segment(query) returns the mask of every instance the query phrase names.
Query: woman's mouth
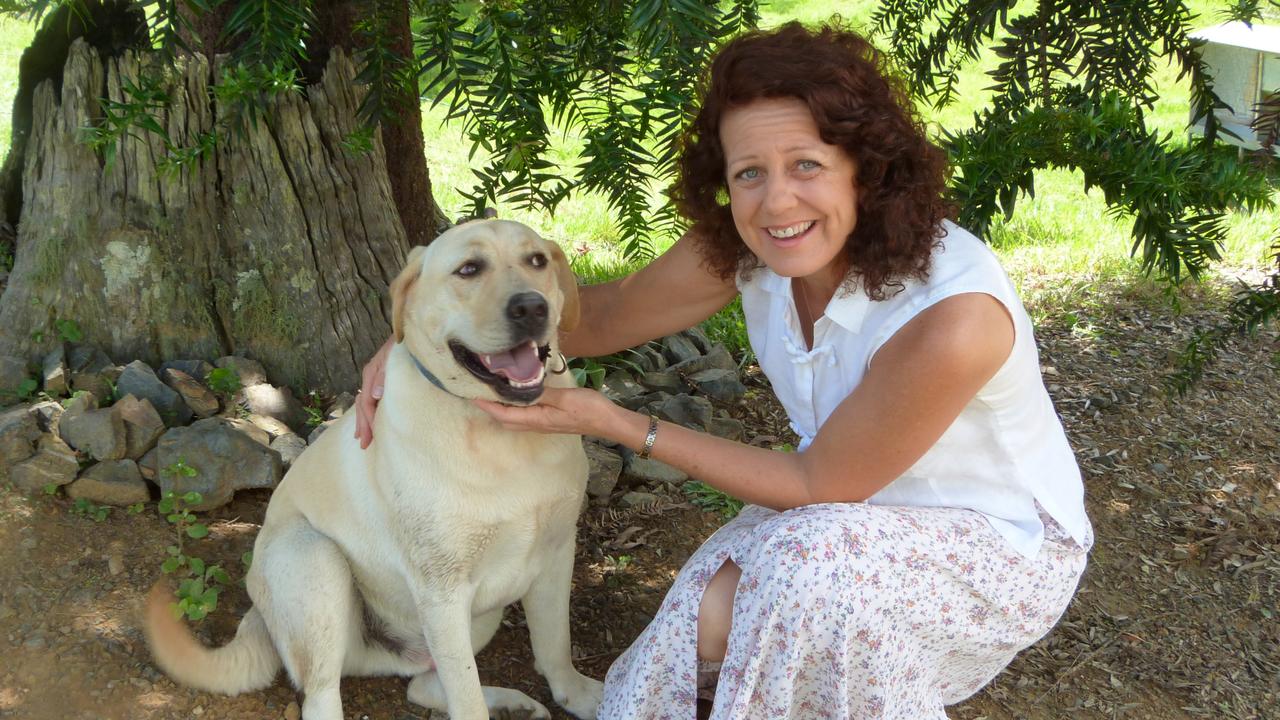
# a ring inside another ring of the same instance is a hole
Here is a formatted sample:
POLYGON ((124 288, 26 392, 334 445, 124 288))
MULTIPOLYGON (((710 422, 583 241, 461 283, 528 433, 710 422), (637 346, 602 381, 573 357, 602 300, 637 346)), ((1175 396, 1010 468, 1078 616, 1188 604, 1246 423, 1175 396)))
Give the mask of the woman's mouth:
POLYGON ((799 243, 812 229, 816 225, 816 221, 809 220, 788 225, 768 227, 764 228, 767 234, 776 245, 783 247, 789 247, 799 243))

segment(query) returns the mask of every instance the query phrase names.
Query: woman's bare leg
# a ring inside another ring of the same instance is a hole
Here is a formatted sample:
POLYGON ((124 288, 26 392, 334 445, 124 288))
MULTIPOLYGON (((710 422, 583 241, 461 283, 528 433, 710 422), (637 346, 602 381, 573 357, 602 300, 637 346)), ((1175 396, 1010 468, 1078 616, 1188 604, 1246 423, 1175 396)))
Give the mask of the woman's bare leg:
POLYGON ((697 625, 697 653, 700 660, 718 662, 724 659, 731 627, 733 602, 739 580, 741 576, 741 569, 731 559, 727 559, 710 580, 700 603, 697 625))

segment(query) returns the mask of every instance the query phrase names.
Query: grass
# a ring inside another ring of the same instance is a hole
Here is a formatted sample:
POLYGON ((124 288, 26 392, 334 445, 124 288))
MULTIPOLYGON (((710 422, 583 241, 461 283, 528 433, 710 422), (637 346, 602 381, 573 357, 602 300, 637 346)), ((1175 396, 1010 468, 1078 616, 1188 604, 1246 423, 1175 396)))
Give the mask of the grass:
POLYGON ((29 45, 34 34, 34 27, 29 23, 6 17, 0 17, 0 149, 0 158, 6 157, 11 140, 12 110, 13 101, 18 89, 18 67, 22 52, 29 45))
MULTIPOLYGON (((1143 284, 1138 263, 1129 257, 1129 220, 1110 217, 1100 192, 1085 192, 1079 172, 1047 169, 1036 174, 1036 196, 1020 198, 1013 216, 996 220, 987 238, 1024 291, 1038 287, 1038 278, 1071 276, 1095 282, 1107 279, 1143 284)), ((606 280, 638 267, 622 258, 618 248, 618 231, 609 215, 607 201, 599 194, 582 194, 566 200, 553 214, 497 205, 500 216, 525 222, 565 246, 577 272, 590 282, 606 280)), ((482 166, 483 157, 468 157, 460 122, 445 122, 445 108, 424 103, 423 122, 427 160, 436 197, 450 218, 460 215, 465 204, 460 193, 474 184, 473 168, 482 166)), ((838 13, 845 23, 868 32, 876 0, 779 0, 762 6, 762 27, 771 27, 792 19, 817 24, 838 13)), ((947 108, 920 107, 922 115, 935 134, 946 128, 956 132, 969 126, 988 98, 986 72, 997 64, 994 55, 987 51, 974 65, 961 71, 959 100, 947 108)), ((1227 267, 1257 266, 1267 262, 1266 252, 1277 222, 1270 214, 1236 212, 1228 218, 1230 233, 1224 252, 1227 267)), ((29 23, 0 18, 0 144, 8 148, 10 109, 17 86, 17 60, 33 34, 29 23)), ((1148 116, 1154 128, 1171 134, 1174 143, 1186 141, 1188 90, 1169 66, 1156 79, 1160 101, 1148 116)), ((575 166, 583 138, 574 132, 561 132, 555 140, 551 158, 565 168, 575 166)), ((727 313, 711 322, 708 329, 728 345, 745 344, 739 316, 727 313)), ((1051 293, 1027 297, 1030 306, 1041 300, 1060 308, 1070 306, 1082 291, 1063 294, 1061 284, 1051 293)), ((1197 0, 1189 4, 1201 17, 1197 27, 1217 23, 1221 2, 1197 0)), ((659 252, 669 246, 674 237, 656 238, 659 252)))

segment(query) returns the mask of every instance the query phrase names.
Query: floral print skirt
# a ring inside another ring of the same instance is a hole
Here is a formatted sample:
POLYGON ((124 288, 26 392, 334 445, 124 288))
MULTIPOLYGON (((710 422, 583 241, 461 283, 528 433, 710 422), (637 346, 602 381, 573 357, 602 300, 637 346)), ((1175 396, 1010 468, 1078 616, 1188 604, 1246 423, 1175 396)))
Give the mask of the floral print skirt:
POLYGON ((750 505, 706 541, 681 570, 654 620, 608 671, 601 720, 691 719, 695 718, 697 613, 707 582, 728 557, 741 567, 727 652, 716 689, 712 720, 846 719, 945 720, 944 706, 964 700, 991 680, 1020 651, 1048 633, 1067 607, 1083 570, 1089 543, 1078 545, 1043 511, 1046 539, 1034 560, 1018 554, 978 513, 967 509, 840 504, 813 505, 781 512, 750 505))

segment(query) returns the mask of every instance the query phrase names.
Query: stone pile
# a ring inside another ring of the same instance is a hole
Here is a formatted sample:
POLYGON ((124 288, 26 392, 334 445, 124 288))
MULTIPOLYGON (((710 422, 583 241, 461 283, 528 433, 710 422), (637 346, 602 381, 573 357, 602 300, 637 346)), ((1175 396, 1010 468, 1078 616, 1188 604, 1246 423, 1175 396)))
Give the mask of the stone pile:
MULTIPOLYGON (((744 426, 720 406, 737 402, 747 391, 740 380, 737 363, 723 345, 712 343, 699 329, 691 329, 644 345, 624 353, 620 362, 605 375, 601 390, 606 396, 627 408, 654 415, 661 419, 732 440, 742 440, 744 426)), ((619 502, 625 506, 642 506, 657 501, 657 492, 673 493, 690 479, 684 473, 656 460, 640 458, 626 447, 617 447, 597 438, 586 438, 586 448, 591 467, 588 492, 593 502, 604 503, 620 491, 619 502)))
MULTIPOLYGON (((157 498, 168 492, 199 491, 205 500, 195 510, 207 510, 228 503, 238 488, 274 488, 290 464, 354 403, 346 392, 333 401, 321 415, 304 407, 289 390, 269 384, 260 363, 229 355, 211 364, 202 360, 174 360, 154 368, 139 360, 120 367, 94 346, 69 344, 48 354, 42 366, 42 388, 46 397, 71 396, 66 399, 20 404, 0 411, 0 482, 9 481, 26 493, 65 486, 67 496, 104 505, 124 506, 157 498), (209 382, 217 367, 239 382, 209 382)), ((711 343, 701 331, 691 330, 646 344, 608 362, 601 392, 625 407, 729 439, 742 439, 743 425, 718 406, 738 401, 745 393, 735 361, 722 345, 711 343)), ((636 506, 655 502, 657 492, 675 492, 688 478, 676 469, 592 437, 583 442, 592 468, 587 491, 593 502, 636 506)))
MULTIPOLYGON (((201 493, 205 501, 194 509, 205 510, 227 503, 238 488, 274 488, 284 471, 306 446, 308 412, 288 389, 271 386, 260 363, 228 355, 211 364, 202 360, 178 360, 164 363, 158 370, 139 360, 120 367, 94 346, 67 344, 44 357, 41 386, 46 397, 71 396, 65 399, 22 404, 0 411, 0 481, 8 481, 27 493, 65 486, 67 496, 103 505, 124 506, 153 499, 168 491, 201 493), (216 368, 226 369, 224 394, 216 393, 207 380, 216 368)), ((353 403, 350 394, 339 397, 326 412, 331 417, 340 416, 353 403)))

